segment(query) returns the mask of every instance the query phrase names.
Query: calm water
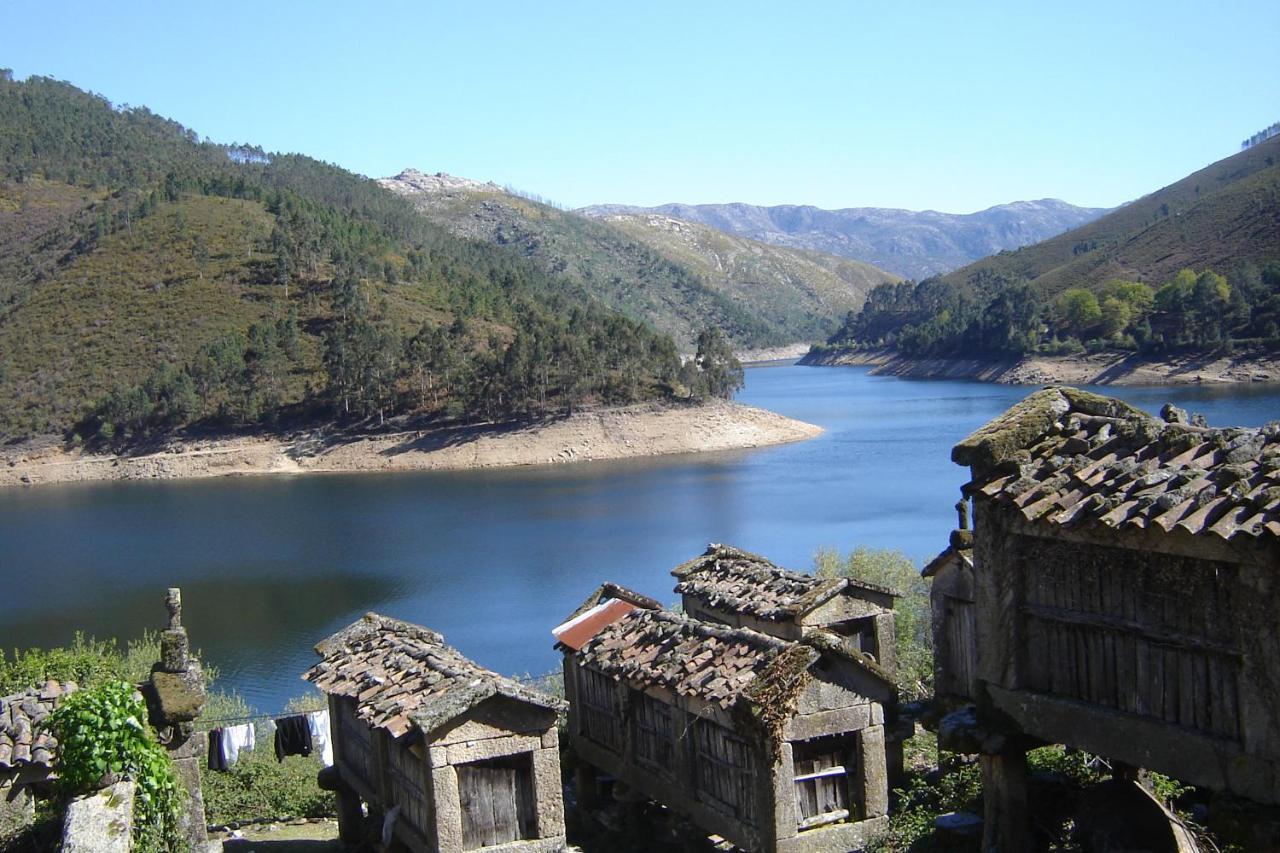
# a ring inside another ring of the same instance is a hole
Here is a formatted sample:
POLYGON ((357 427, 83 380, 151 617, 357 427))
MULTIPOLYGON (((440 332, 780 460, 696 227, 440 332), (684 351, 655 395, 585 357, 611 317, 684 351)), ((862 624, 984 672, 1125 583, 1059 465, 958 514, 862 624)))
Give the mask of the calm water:
MULTIPOLYGON (((187 483, 125 483, 0 491, 0 648, 67 643, 77 628, 99 636, 130 636, 163 622, 163 588, 180 584, 193 643, 251 703, 270 713, 305 688, 298 676, 313 660, 312 644, 370 609, 430 625, 483 664, 507 673, 543 673, 557 665, 549 630, 603 580, 617 581, 666 601, 674 600, 669 570, 713 541, 737 544, 795 568, 809 568, 817 547, 891 546, 922 560, 944 547, 964 471, 949 462, 949 447, 1030 390, 970 382, 916 381, 868 376, 864 369, 786 366, 749 368, 741 400, 821 425, 827 433, 813 441, 756 451, 515 471, 247 478, 187 483)), ((1106 389, 1153 412, 1167 400, 1206 414, 1212 425, 1259 425, 1280 416, 1280 387, 1106 389)))

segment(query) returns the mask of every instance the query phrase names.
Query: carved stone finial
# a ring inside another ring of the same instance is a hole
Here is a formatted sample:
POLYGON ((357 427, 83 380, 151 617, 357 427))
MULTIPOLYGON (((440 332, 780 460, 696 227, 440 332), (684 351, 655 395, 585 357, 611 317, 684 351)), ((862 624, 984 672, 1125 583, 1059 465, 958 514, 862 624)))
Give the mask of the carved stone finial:
POLYGON ((961 499, 955 506, 958 516, 958 530, 969 530, 969 509, 967 499, 961 499))
POLYGON ((165 603, 169 615, 168 630, 175 630, 181 628, 181 593, 180 588, 170 588, 167 590, 165 603))
POLYGON ((1170 403, 1166 403, 1160 410, 1160 416, 1166 423, 1173 424, 1188 424, 1189 420, 1187 411, 1179 408, 1170 403))

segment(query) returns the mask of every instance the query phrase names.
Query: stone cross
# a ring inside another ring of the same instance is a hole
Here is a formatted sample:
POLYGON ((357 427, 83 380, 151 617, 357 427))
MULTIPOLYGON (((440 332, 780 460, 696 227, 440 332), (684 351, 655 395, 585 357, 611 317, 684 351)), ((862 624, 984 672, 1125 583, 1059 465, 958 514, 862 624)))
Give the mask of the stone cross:
POLYGON ((180 588, 170 588, 167 590, 165 603, 169 615, 168 630, 176 630, 181 628, 181 595, 180 588))

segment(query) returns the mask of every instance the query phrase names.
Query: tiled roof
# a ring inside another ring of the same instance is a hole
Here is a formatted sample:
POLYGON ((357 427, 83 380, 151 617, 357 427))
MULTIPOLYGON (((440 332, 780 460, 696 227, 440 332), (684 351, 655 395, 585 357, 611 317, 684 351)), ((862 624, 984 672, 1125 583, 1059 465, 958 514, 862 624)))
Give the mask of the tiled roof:
MULTIPOLYGON (((666 611, 635 609, 604 628, 580 650, 580 660, 594 669, 627 682, 637 688, 662 687, 682 695, 696 697, 728 708, 763 674, 783 649, 797 644, 785 642, 748 629, 733 629, 706 623, 666 611)), ((814 661, 819 653, 811 649, 814 661)))
POLYGON ((607 599, 588 610, 573 616, 569 620, 553 629, 553 634, 559 643, 573 650, 579 649, 606 626, 613 623, 629 612, 636 609, 636 605, 622 599, 607 599))
POLYGON ((847 589, 861 589, 886 595, 897 595, 894 591, 869 583, 843 578, 826 579, 781 568, 765 558, 727 545, 711 544, 704 554, 677 567, 671 572, 678 580, 675 592, 693 597, 711 607, 733 610, 770 621, 780 621, 794 618, 810 611, 847 589))
POLYGON ((602 603, 612 599, 619 599, 640 608, 653 609, 658 609, 662 607, 661 603, 654 599, 612 582, 604 582, 570 615, 569 621, 602 603))
POLYGON ((1035 393, 955 447, 954 461, 973 466, 973 478, 965 490, 1017 508, 1024 518, 1066 526, 1091 524, 1116 529, 1176 530, 1228 540, 1273 541, 1280 537, 1280 424, 1274 423, 1260 429, 1215 429, 1186 423, 1186 414, 1166 405, 1164 422, 1115 400, 1067 388, 1052 388, 1035 393))
POLYGON ((0 699, 0 768, 20 769, 29 766, 51 767, 58 742, 49 733, 39 730, 39 724, 52 712, 63 697, 77 690, 74 681, 63 685, 50 679, 44 686, 0 699))
POLYGON ((427 734, 488 698, 497 694, 548 709, 559 709, 563 703, 480 666, 445 644, 441 634, 420 626, 372 613, 315 646, 323 659, 302 676, 324 692, 356 699, 358 717, 398 738, 415 726, 427 734))

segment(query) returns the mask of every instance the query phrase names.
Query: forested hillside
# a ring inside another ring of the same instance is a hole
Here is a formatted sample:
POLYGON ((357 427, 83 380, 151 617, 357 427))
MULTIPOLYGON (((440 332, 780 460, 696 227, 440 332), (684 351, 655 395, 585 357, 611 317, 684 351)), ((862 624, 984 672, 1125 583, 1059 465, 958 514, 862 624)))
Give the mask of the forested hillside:
POLYGON ((302 155, 271 155, 252 146, 214 144, 144 108, 122 108, 64 82, 41 78, 19 81, 0 71, 0 435, 11 437, 73 429, 78 440, 119 440, 195 423, 221 428, 335 419, 357 421, 408 411, 454 418, 487 418, 567 409, 592 400, 625 401, 671 393, 679 367, 673 340, 603 307, 571 281, 480 241, 461 240, 428 222, 406 201, 367 179, 302 155))
POLYGON ((380 183, 414 202, 425 217, 460 236, 485 240, 533 261, 546 271, 566 277, 605 304, 673 335, 681 346, 688 349, 704 327, 722 328, 733 344, 743 349, 825 338, 847 311, 860 307, 871 287, 897 278, 867 264, 818 253, 767 245, 684 223, 679 231, 665 217, 611 217, 599 221, 490 185, 446 175, 430 175, 411 169, 380 183))
POLYGON ((1109 349, 1160 352, 1230 348, 1238 345, 1280 347, 1280 137, 1262 142, 1077 229, 1036 245, 997 254, 941 278, 875 289, 861 312, 850 314, 828 345, 836 348, 888 346, 908 355, 1015 355, 1109 349))

